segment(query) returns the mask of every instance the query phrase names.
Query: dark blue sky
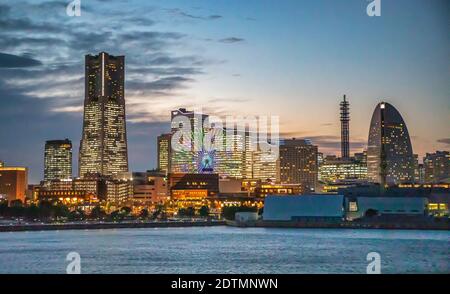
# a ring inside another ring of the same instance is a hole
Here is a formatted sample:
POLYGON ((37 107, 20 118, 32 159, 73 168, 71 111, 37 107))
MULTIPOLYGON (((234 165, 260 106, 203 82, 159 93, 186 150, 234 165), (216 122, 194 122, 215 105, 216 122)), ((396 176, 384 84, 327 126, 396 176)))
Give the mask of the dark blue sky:
POLYGON ((339 148, 339 119, 337 108, 341 95, 347 93, 351 104, 351 128, 352 152, 361 151, 366 145, 370 116, 380 99, 392 103, 403 115, 412 137, 414 152, 423 156, 426 151, 449 149, 450 88, 448 84, 450 77, 450 2, 445 0, 382 0, 381 17, 368 17, 366 13, 367 0, 245 0, 86 1, 82 0, 81 17, 66 16, 67 0, 45 1, 11 1, 0 3, 0 159, 11 165, 22 165, 30 167, 30 182, 39 182, 43 173, 43 151, 45 140, 70 138, 74 145, 74 171, 77 171, 78 148, 82 125, 83 81, 83 63, 85 54, 103 51, 126 56, 126 92, 130 166, 135 171, 155 168, 156 150, 156 136, 169 128, 170 109, 202 107, 205 112, 220 115, 279 115, 282 135, 311 138, 324 153, 336 153, 339 148))

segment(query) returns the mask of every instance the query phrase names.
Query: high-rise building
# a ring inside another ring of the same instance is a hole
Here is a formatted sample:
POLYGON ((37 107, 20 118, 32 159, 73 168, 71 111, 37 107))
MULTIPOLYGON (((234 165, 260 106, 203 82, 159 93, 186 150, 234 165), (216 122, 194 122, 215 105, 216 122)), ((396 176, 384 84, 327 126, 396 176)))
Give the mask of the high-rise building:
POLYGON ((124 56, 113 56, 101 51, 97 56, 85 55, 85 91, 84 110, 83 129, 82 138, 80 143, 79 172, 80 178, 89 173, 96 173, 107 176, 128 171, 128 162, 125 109, 124 68, 124 56))
POLYGON ((341 132, 341 158, 347 161, 350 157, 350 153, 349 132, 349 124, 350 120, 349 107, 349 103, 346 99, 346 95, 343 95, 343 100, 340 104, 340 110, 341 132))
POLYGON ((208 115, 196 113, 193 111, 189 111, 184 108, 180 108, 171 112, 171 135, 175 137, 175 133, 180 131, 180 128, 183 124, 182 120, 186 123, 190 123, 190 132, 176 137, 178 146, 184 146, 183 150, 179 150, 182 148, 175 148, 171 145, 171 151, 170 162, 169 164, 171 173, 199 173, 203 172, 199 168, 198 162, 202 160, 200 157, 202 154, 202 146, 204 133, 203 124, 208 115))
POLYGON ((414 183, 420 183, 420 179, 419 162, 419 155, 417 154, 413 154, 413 158, 414 176, 414 183))
POLYGON ((0 167, 3 167, 4 166, 4 162, 2 161, 0 161, 0 167))
MULTIPOLYGON (((219 174, 222 177, 226 177, 240 179, 247 177, 248 173, 246 167, 246 157, 248 144, 247 143, 249 136, 244 132, 238 132, 235 130, 228 132, 226 130, 218 130, 215 134, 219 140, 223 140, 222 150, 217 150, 211 153, 213 160, 213 168, 214 172, 219 174), (230 147, 226 145, 230 143, 230 147)), ((204 159, 201 165, 204 166, 204 159)))
POLYGON ((322 163, 323 165, 324 159, 324 154, 322 152, 318 152, 317 159, 318 165, 319 167, 322 163))
POLYGON ((426 183, 425 182, 425 168, 423 163, 418 165, 418 179, 417 183, 422 184, 426 183))
POLYGON ((163 134, 157 137, 157 164, 158 170, 167 174, 170 170, 171 147, 171 134, 163 134))
POLYGON ((266 151, 252 151, 251 154, 251 177, 248 178, 271 182, 278 182, 281 180, 280 169, 280 161, 278 157, 274 158, 273 153, 266 151))
POLYGON ((414 180, 414 160, 412 147, 407 127, 399 112, 390 103, 381 102, 376 107, 373 114, 370 126, 369 132, 367 156, 368 174, 369 181, 386 185, 393 185, 401 183, 412 183, 414 180))
MULTIPOLYGON (((278 153, 273 155, 273 150, 254 150, 257 141, 258 134, 249 130, 248 128, 239 129, 231 128, 230 129, 205 126, 205 121, 209 116, 181 108, 172 112, 171 137, 171 144, 169 168, 171 173, 207 174, 217 174, 221 177, 227 177, 240 179, 245 178, 275 181, 279 181, 278 153), (217 147, 212 150, 207 150, 204 145, 207 141, 212 142, 217 147), (178 150, 173 145, 174 141, 179 146, 184 146, 183 150, 178 150), (183 124, 190 124, 189 128, 183 127, 183 124)), ((165 147, 165 142, 161 142, 165 147)))
POLYGON ((334 183, 347 180, 357 180, 361 181, 367 180, 367 165, 353 158, 347 160, 334 158, 330 160, 326 160, 320 165, 319 170, 319 181, 323 183, 334 183))
POLYGON ((311 144, 311 141, 300 139, 283 140, 280 145, 280 178, 282 183, 297 184, 301 184, 308 193, 316 188, 318 177, 318 147, 311 144))
POLYGON ((446 180, 448 181, 450 177, 450 153, 447 151, 437 151, 434 153, 427 153, 423 160, 424 165, 425 179, 425 183, 437 183, 442 182, 446 180))
POLYGON ((364 152, 355 153, 354 156, 354 160, 357 162, 361 163, 365 165, 367 165, 367 150, 362 151, 364 152))
POLYGON ((0 167, 0 198, 7 199, 8 203, 15 200, 20 200, 24 204, 28 182, 28 172, 27 168, 23 167, 0 167))
POLYGON ((72 142, 68 139, 63 140, 56 140, 46 141, 45 147, 44 158, 44 181, 56 180, 61 179, 70 179, 72 176, 72 142))

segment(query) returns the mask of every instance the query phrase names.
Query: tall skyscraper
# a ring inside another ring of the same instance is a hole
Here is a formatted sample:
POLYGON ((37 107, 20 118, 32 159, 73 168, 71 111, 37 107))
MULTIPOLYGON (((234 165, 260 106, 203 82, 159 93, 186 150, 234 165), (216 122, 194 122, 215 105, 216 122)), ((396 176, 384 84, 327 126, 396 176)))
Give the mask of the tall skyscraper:
POLYGON ((386 185, 392 185, 402 183, 412 183, 414 180, 414 160, 412 147, 407 127, 399 112, 390 103, 381 102, 376 107, 373 114, 370 126, 369 132, 367 156, 368 174, 369 181, 386 185))
POLYGON ((423 160, 424 164, 425 179, 424 177, 425 183, 437 183, 442 182, 446 180, 448 181, 450 177, 450 153, 447 151, 437 151, 434 153, 427 153, 423 160))
POLYGON ((280 177, 282 183, 295 184, 302 184, 304 191, 310 191, 315 189, 318 178, 318 147, 311 144, 311 141, 300 139, 290 139, 280 143, 280 177))
POLYGON ((24 203, 26 195, 26 191, 28 184, 28 172, 27 168, 23 167, 0 167, 0 198, 5 198, 9 202, 16 200, 20 200, 24 203))
POLYGON ((56 140, 46 141, 45 147, 44 158, 44 181, 68 179, 72 178, 72 142, 68 139, 63 140, 56 140))
POLYGON ((0 167, 3 167, 4 166, 4 162, 2 161, 0 161, 0 167))
POLYGON ((171 135, 170 133, 168 134, 163 134, 157 137, 157 160, 158 170, 167 174, 170 170, 171 147, 171 135))
POLYGON ((346 99, 346 95, 343 95, 343 100, 340 104, 340 110, 341 132, 341 158, 347 161, 350 157, 350 153, 349 132, 349 124, 350 118, 349 107, 349 103, 346 99))
POLYGON ((82 138, 80 144, 79 169, 79 175, 82 177, 89 173, 98 173, 102 175, 108 176, 128 171, 128 163, 125 106, 125 99, 124 78, 125 74, 124 65, 125 56, 113 56, 101 51, 97 56, 85 55, 85 94, 83 128, 82 138))

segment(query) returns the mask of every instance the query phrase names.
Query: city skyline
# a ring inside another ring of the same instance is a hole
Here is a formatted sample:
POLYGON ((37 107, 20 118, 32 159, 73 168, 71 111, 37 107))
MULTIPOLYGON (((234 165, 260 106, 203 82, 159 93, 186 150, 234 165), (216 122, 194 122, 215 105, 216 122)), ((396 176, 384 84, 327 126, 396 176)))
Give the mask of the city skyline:
MULTIPOLYGON (((0 133, 0 159, 9 165, 29 166, 31 183, 43 179, 43 154, 45 141, 68 138, 74 142, 74 158, 78 158, 78 141, 81 137, 83 92, 83 55, 106 51, 114 55, 124 55, 131 58, 126 80, 130 170, 137 171, 156 167, 156 137, 170 130, 170 111, 181 107, 192 108, 207 102, 204 112, 222 115, 247 109, 249 113, 280 115, 282 137, 310 138, 319 148, 319 152, 340 154, 340 127, 338 109, 341 96, 346 93, 351 106, 350 139, 352 144, 351 155, 366 146, 370 115, 374 106, 382 100, 393 104, 403 116, 410 132, 414 153, 418 153, 420 159, 428 152, 448 149, 448 72, 445 62, 435 63, 436 58, 447 56, 448 41, 439 37, 449 31, 437 25, 446 17, 445 12, 415 1, 403 1, 414 13, 408 14, 400 9, 402 3, 383 5, 383 15, 378 19, 369 19, 365 13, 365 1, 352 1, 345 5, 338 5, 328 1, 303 5, 301 10, 287 11, 296 4, 286 0, 280 8, 280 14, 286 13, 286 20, 252 9, 252 3, 238 4, 248 16, 233 16, 222 2, 206 3, 197 9, 175 1, 165 8, 160 1, 145 19, 140 13, 128 14, 129 21, 116 15, 118 22, 127 24, 114 35, 114 23, 104 24, 98 33, 88 33, 84 30, 96 14, 101 12, 102 2, 82 6, 85 16, 78 19, 66 19, 64 1, 59 4, 47 4, 46 9, 54 10, 55 15, 44 21, 42 11, 36 10, 33 15, 26 15, 36 33, 33 40, 25 39, 26 21, 17 24, 17 18, 32 11, 3 5, 0 13, 6 17, 3 25, 12 31, 8 33, 0 33, 6 42, 0 44, 0 89, 2 110, 0 133), (65 47, 70 54, 61 53, 51 56, 38 43, 43 40, 38 33, 49 32, 47 37, 57 35, 54 24, 63 21, 61 31, 76 36, 80 44, 66 41, 52 45, 49 51, 65 47), (432 56, 422 55, 425 49, 414 37, 404 34, 408 25, 413 29, 429 33, 428 45, 436 49, 432 56), (348 32, 351 23, 361 26, 353 32, 357 38, 350 38, 360 50, 350 50, 345 40, 338 40, 340 33, 348 32), (295 70, 281 57, 273 59, 277 66, 268 62, 276 52, 287 53, 296 66, 302 64, 301 70, 295 70), (262 34, 258 30, 267 29, 267 22, 284 31, 280 36, 262 34), (266 41, 271 36, 280 44, 280 48, 260 49, 259 42, 266 41), (258 46, 258 57, 264 57, 254 71, 262 70, 256 74, 250 70, 255 61, 249 53, 258 46), (319 36, 303 28, 313 25, 316 21, 324 22, 319 36), (376 53, 376 41, 391 41, 392 48, 376 53), (288 24, 304 13, 306 17, 299 21, 299 33, 288 29, 288 24), (403 20, 394 32, 386 33, 393 23, 400 12, 403 20), (326 45, 326 41, 343 47, 333 52, 317 46, 326 45), (315 44, 304 47, 298 44, 315 35, 319 40, 315 44), (407 50, 392 40, 399 35, 407 46, 419 46, 407 50), (200 48, 205 48, 205 56, 188 55, 200 48), (137 46, 132 47, 124 45, 110 51, 121 40, 137 46), (410 23, 423 7, 419 24, 410 23), (272 79, 268 86, 260 87, 266 77, 272 79), (365 68, 367 72, 367 79, 357 77, 365 68), (291 49, 283 38, 290 38, 294 41, 291 49), (350 17, 345 22, 328 10, 333 10, 343 18, 350 17), (348 72, 345 78, 337 75, 342 70, 348 72), (372 30, 379 32, 381 37, 368 34, 372 30), (325 37, 331 33, 337 33, 330 41, 325 37), (224 23, 231 24, 228 30, 221 29, 224 23), (167 15, 173 16, 170 21, 160 19, 167 15), (316 12, 317 20, 311 19, 311 12, 316 12), (246 23, 247 31, 239 28, 242 23, 246 23), (269 21, 263 21, 265 16, 272 16, 269 21), (438 18, 429 23, 431 15, 438 18), (314 49, 320 49, 317 54, 311 54, 314 49), (423 108, 433 116, 423 114, 423 108), (377 61, 383 64, 375 66, 377 61)), ((105 20, 111 20, 115 11, 124 8, 116 4, 106 14, 105 20)), ((36 3, 27 5, 22 2, 22 7, 45 7, 36 3)))

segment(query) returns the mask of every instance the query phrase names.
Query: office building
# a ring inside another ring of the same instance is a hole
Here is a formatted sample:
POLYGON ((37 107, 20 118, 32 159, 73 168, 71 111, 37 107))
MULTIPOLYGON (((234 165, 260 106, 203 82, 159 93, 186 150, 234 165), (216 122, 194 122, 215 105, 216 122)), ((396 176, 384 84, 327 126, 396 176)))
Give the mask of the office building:
POLYGON ((44 160, 44 181, 57 180, 64 179, 68 179, 72 178, 72 144, 70 140, 67 139, 63 140, 58 140, 46 141, 45 145, 44 160))
POLYGON ((425 173, 424 177, 425 183, 431 183, 448 182, 450 178, 450 153, 447 151, 437 151, 434 153, 427 153, 423 160, 424 172, 425 173))
POLYGON ((83 177, 87 174, 97 173, 104 176, 109 176, 118 173, 128 171, 128 165, 127 144, 125 110, 124 67, 124 56, 113 56, 101 51, 97 56, 85 55, 85 92, 83 126, 82 138, 80 143, 79 168, 79 176, 83 177))
POLYGON ((371 121, 369 133, 367 156, 368 173, 368 177, 371 182, 378 183, 385 185, 393 185, 401 183, 412 183, 414 180, 414 160, 412 147, 407 127, 399 112, 390 103, 380 102, 375 109, 371 121))
POLYGON ((346 160, 342 159, 332 158, 327 157, 319 168, 319 174, 318 178, 321 183, 335 183, 340 181, 349 180, 360 180, 367 181, 367 165, 353 158, 350 158, 346 160))
POLYGON ((423 184, 425 183, 425 167, 423 163, 418 165, 418 182, 416 183, 423 184))
POLYGON ((354 153, 354 161, 358 162, 364 165, 367 165, 367 150, 365 150, 362 152, 354 153))
POLYGON ((317 163, 319 167, 324 161, 325 157, 323 153, 322 152, 318 152, 317 155, 317 163))
POLYGON ((219 151, 211 152, 209 156, 213 158, 213 169, 214 173, 218 173, 221 177, 227 177, 239 179, 258 179, 262 181, 266 181, 279 182, 280 178, 279 169, 279 149, 267 150, 261 150, 261 148, 255 148, 255 141, 258 135, 248 130, 232 130, 234 131, 223 130, 217 137, 224 142, 223 150, 219 151))
POLYGON ((133 198, 133 185, 132 181, 128 180, 123 180, 108 179, 106 182, 106 200, 112 207, 119 208, 123 206, 128 205, 128 201, 133 198))
POLYGON ((150 171, 146 172, 133 172, 133 202, 134 206, 147 206, 157 204, 163 204, 169 200, 169 195, 166 174, 161 172, 153 172, 150 171))
POLYGON ((0 198, 6 199, 10 203, 11 201, 20 200, 23 204, 25 201, 27 188, 28 186, 28 172, 27 168, 23 167, 0 167, 0 198))
POLYGON ((280 147, 280 178, 282 183, 295 184, 301 184, 305 191, 313 191, 315 190, 318 178, 318 147, 311 144, 311 141, 300 139, 291 139, 282 141, 280 147))
MULTIPOLYGON (((210 116, 186 110, 184 107, 171 112, 172 121, 171 126, 171 142, 179 146, 184 146, 183 151, 171 145, 170 154, 169 169, 171 173, 180 173, 217 174, 221 177, 227 177, 240 179, 245 178, 254 178, 264 180, 279 181, 279 168, 278 153, 275 154, 271 151, 260 150, 255 150, 255 142, 251 141, 259 134, 251 133, 248 128, 241 130, 231 129, 210 127, 204 123, 210 116), (206 150, 203 142, 207 140, 213 142, 216 147, 211 150, 206 150), (189 126, 183 128, 183 124, 189 124, 189 126)), ((161 150, 158 161, 162 161, 159 165, 164 165, 164 159, 167 152, 165 151, 167 138, 161 137, 158 141, 158 146, 161 150)))
POLYGON ((89 177, 64 180, 55 180, 44 182, 46 183, 39 188, 43 191, 56 191, 77 192, 77 193, 81 192, 85 193, 91 197, 96 198, 101 201, 107 200, 107 193, 106 180, 102 178, 91 175, 89 177))
POLYGON ((71 190, 53 190, 37 189, 35 199, 41 201, 59 202, 69 206, 71 205, 76 206, 80 206, 97 204, 98 200, 95 195, 85 191, 71 190))
POLYGON ((281 177, 280 170, 280 163, 279 156, 274 156, 271 152, 267 151, 253 151, 251 154, 251 175, 250 179, 259 179, 263 181, 279 182, 281 177))
POLYGON ((248 149, 249 145, 249 139, 248 132, 238 132, 235 130, 228 132, 225 129, 216 134, 219 140, 223 140, 222 150, 217 150, 212 153, 214 162, 214 172, 219 174, 222 177, 227 177, 239 179, 247 177, 251 177, 251 154, 248 149), (230 143, 230 146, 225 145, 230 143))
POLYGON ((166 174, 170 171, 171 148, 171 134, 163 134, 157 137, 157 167, 158 171, 160 171, 166 174))
POLYGON ((271 195, 294 195, 303 194, 306 192, 303 188, 301 184, 295 184, 277 183, 273 183, 269 182, 263 183, 261 182, 255 187, 254 192, 255 197, 259 198, 263 198, 268 196, 271 195))

